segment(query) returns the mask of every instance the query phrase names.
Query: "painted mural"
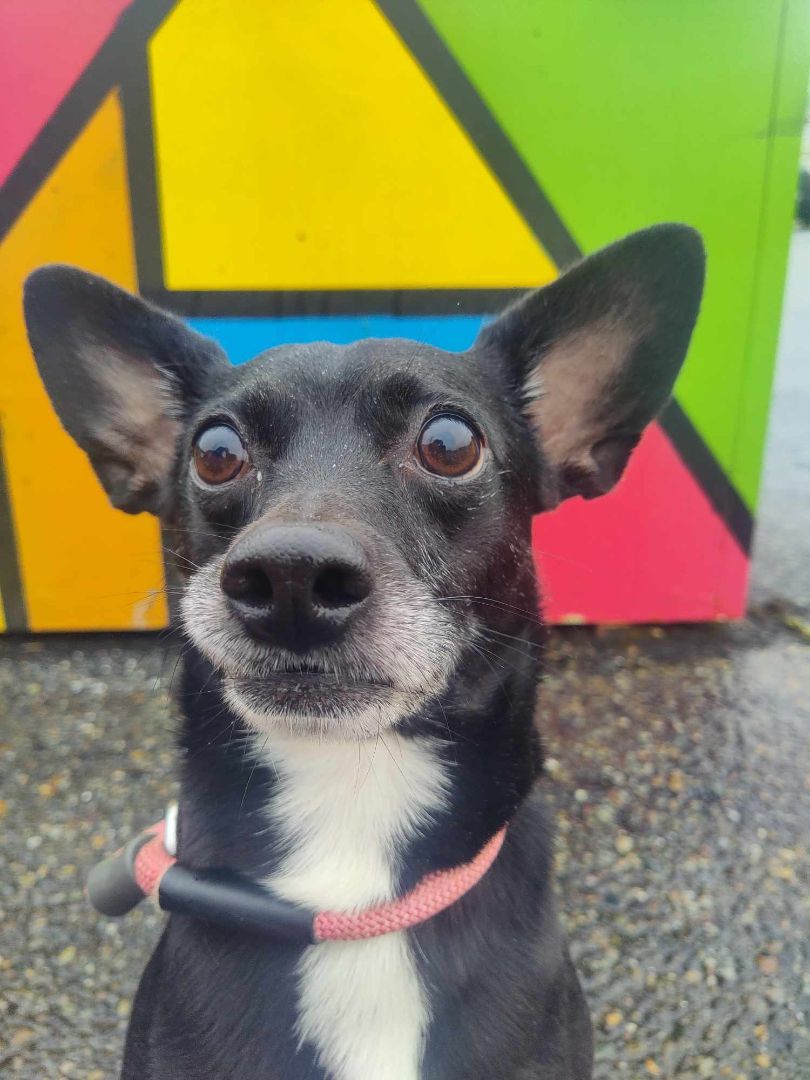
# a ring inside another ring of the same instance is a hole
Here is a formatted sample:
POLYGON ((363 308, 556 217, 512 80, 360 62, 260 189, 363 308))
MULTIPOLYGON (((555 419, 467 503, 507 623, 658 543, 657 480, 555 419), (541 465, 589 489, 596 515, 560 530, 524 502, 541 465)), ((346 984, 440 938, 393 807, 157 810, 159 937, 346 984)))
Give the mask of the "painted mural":
POLYGON ((155 521, 109 509, 85 459, 61 429, 40 386, 25 338, 20 305, 21 281, 34 266, 58 260, 84 266, 168 307, 223 344, 236 364, 280 342, 396 335, 463 351, 486 319, 524 289, 547 282, 581 255, 653 221, 683 220, 702 230, 708 247, 708 283, 703 313, 673 403, 645 438, 619 487, 601 501, 573 501, 534 523, 548 617, 569 623, 733 619, 743 610, 791 217, 810 45, 810 8, 793 0, 719 0, 715 3, 620 5, 601 0, 480 0, 133 0, 7 0, 0 16, 0 302, 0 336, 5 369, 0 388, 0 611, 7 630, 150 629, 166 625, 162 540, 155 521))

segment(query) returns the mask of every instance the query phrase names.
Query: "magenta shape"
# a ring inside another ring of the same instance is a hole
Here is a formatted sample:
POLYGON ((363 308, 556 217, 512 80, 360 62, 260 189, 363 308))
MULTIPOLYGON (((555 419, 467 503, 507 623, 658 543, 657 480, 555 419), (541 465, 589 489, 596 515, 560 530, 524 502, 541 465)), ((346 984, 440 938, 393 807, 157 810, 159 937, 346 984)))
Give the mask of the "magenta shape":
POLYGON ((573 498, 553 512, 534 519, 534 551, 544 588, 545 610, 550 622, 581 621, 591 624, 707 621, 740 617, 744 614, 748 571, 747 558, 658 424, 649 427, 615 491, 591 502, 573 498))
POLYGON ((130 0, 4 0, 0 5, 0 148, 0 185, 4 182, 109 35, 122 11, 129 6, 130 0))

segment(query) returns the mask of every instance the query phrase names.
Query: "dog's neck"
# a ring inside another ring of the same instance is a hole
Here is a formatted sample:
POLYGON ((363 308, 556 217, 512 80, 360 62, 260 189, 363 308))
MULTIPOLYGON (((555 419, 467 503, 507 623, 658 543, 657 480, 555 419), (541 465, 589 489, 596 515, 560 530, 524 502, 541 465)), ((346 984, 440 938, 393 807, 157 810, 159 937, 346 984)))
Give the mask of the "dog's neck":
MULTIPOLYGON (((525 671, 495 661, 482 678, 480 661, 463 670, 439 702, 397 730, 360 744, 252 734, 224 705, 217 676, 196 652, 187 657, 181 702, 186 717, 181 737, 183 756, 179 855, 189 866, 227 866, 241 871, 288 899, 322 911, 360 909, 404 895, 424 874, 469 862, 522 805, 539 770, 539 751, 532 721, 535 680, 528 659, 525 671)), ((525 816, 518 812, 501 856, 486 876, 490 888, 473 891, 459 903, 451 932, 437 944, 435 919, 424 924, 425 937, 396 931, 364 941, 325 941, 306 949, 295 959, 294 978, 284 993, 294 1002, 286 1029, 297 1050, 311 1052, 325 1075, 341 1079, 418 1080, 429 1031, 438 1013, 463 999, 469 986, 483 985, 498 958, 466 941, 481 943, 481 929, 496 922, 503 894, 533 928, 547 892, 549 859, 543 830, 528 830, 540 843, 526 846, 525 816), (429 991, 422 964, 440 976, 441 989, 429 991), (532 854, 515 870, 524 848, 532 854)), ((251 962, 264 971, 282 962, 278 950, 250 942, 251 962)), ((237 934, 229 948, 245 947, 237 934)), ((254 1001, 244 1001, 239 1010, 256 1008, 254 1001)))
POLYGON ((449 783, 448 769, 434 740, 408 738, 391 732, 375 741, 328 743, 281 737, 262 740, 260 754, 275 777, 267 812, 276 843, 286 852, 270 879, 273 889, 287 900, 317 909, 350 910, 391 900, 397 895, 403 857, 414 837, 429 829, 446 808, 449 783))
POLYGON ((345 910, 382 902, 410 889, 424 874, 468 862, 510 818, 530 790, 539 770, 539 749, 533 724, 534 682, 511 665, 494 666, 487 675, 461 673, 442 700, 409 721, 404 730, 382 733, 378 739, 352 742, 251 732, 223 703, 218 677, 194 650, 187 658, 180 701, 185 715, 182 732, 181 857, 193 865, 228 866, 270 883, 284 898, 318 909, 345 910))

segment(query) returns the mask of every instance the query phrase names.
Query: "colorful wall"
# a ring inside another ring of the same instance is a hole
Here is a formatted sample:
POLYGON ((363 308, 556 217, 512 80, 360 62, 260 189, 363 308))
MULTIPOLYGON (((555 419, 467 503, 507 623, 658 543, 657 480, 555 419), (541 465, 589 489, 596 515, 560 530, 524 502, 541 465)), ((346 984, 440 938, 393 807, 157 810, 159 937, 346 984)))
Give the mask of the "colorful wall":
POLYGON ((704 308, 674 403, 645 438, 619 489, 597 503, 573 502, 536 521, 535 538, 551 617, 563 621, 704 620, 739 616, 743 609, 788 241, 810 48, 810 7, 800 0, 685 0, 678 4, 573 0, 182 0, 8 0, 0 9, 0 335, 5 371, 0 387, 0 587, 4 625, 11 630, 119 629, 162 626, 166 620, 160 535, 155 521, 110 510, 83 457, 60 429, 35 374, 20 315, 20 283, 31 268, 51 260, 80 264, 170 307, 225 345, 236 364, 281 341, 396 334, 463 350, 484 319, 523 289, 551 280, 562 266, 633 229, 661 220, 685 220, 704 232, 710 269, 704 308))

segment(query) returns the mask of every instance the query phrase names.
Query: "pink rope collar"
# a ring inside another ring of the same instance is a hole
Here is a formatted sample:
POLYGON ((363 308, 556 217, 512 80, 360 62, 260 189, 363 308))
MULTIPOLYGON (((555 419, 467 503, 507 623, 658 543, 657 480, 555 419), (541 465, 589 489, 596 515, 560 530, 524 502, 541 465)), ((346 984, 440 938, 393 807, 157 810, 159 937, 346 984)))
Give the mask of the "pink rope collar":
MULTIPOLYGON (((271 892, 243 879, 228 879, 223 890, 223 879, 185 869, 164 846, 165 822, 160 821, 115 857, 118 876, 128 850, 132 857, 128 861, 130 881, 139 895, 156 897, 165 910, 179 910, 217 921, 263 929, 313 942, 332 940, 361 940, 408 929, 421 924, 452 905, 472 889, 490 869, 503 845, 507 827, 500 829, 469 862, 456 867, 427 874, 408 892, 399 898, 352 913, 326 911, 314 913, 277 899, 271 892), (182 904, 172 901, 182 894, 182 904)), ((105 895, 106 904, 97 902, 91 874, 90 900, 105 914, 123 914, 127 904, 111 905, 105 895)), ((108 872, 104 882, 111 880, 108 872)))
POLYGON ((355 940, 379 936, 387 933, 411 928, 427 920, 453 904, 473 888, 491 867, 502 846, 506 831, 505 826, 490 839, 471 861, 458 867, 431 873, 423 877, 414 888, 396 900, 367 908, 356 914, 343 914, 332 912, 321 912, 313 918, 316 940, 355 940))

